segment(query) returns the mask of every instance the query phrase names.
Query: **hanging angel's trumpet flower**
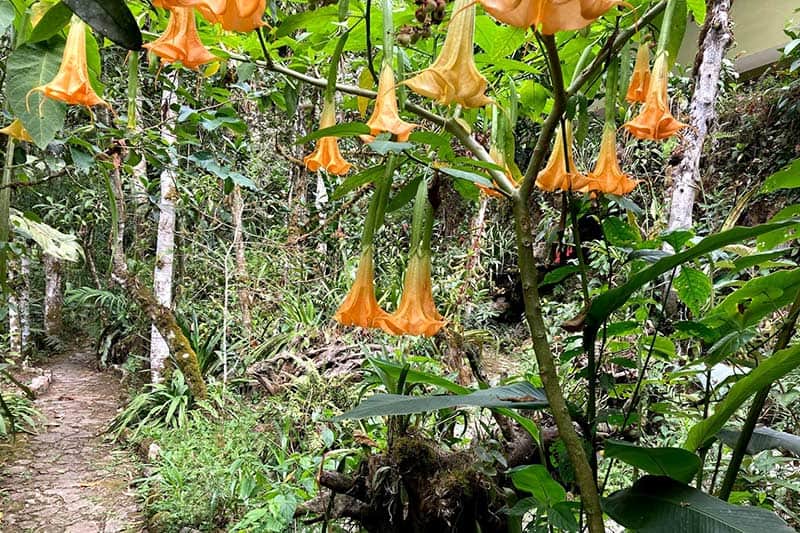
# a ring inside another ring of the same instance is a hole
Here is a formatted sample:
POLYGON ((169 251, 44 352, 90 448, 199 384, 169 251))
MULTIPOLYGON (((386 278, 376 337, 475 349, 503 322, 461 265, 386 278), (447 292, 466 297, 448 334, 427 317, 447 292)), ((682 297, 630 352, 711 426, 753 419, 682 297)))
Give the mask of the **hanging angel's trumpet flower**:
MULTIPOLYGON (((329 136, 318 140, 314 151, 304 158, 304 163, 307 169, 313 172, 322 169, 326 170, 329 174, 342 175, 347 174, 351 166, 341 155, 338 145, 338 141, 337 137, 329 136)), ((324 129, 335 125, 335 109, 333 101, 325 101, 320 121, 320 129, 324 129)))
POLYGON ((634 136, 641 139, 660 140, 669 138, 686 125, 676 120, 670 112, 667 93, 668 73, 668 54, 664 51, 655 59, 652 75, 645 102, 642 107, 638 116, 625 124, 625 128, 634 136))
POLYGON ((378 325, 386 332, 395 335, 412 335, 433 336, 447 323, 436 310, 432 294, 431 267, 430 253, 414 253, 410 259, 406 270, 403 291, 398 309, 393 313, 377 321, 378 325))
POLYGON ((573 140, 571 121, 565 121, 566 129, 564 134, 559 126, 555 133, 553 150, 545 168, 540 171, 535 182, 540 189, 550 192, 558 190, 567 191, 584 191, 588 180, 577 171, 573 158, 572 144, 573 140), (564 136, 566 136, 566 153, 564 145, 564 136))
POLYGON ((433 64, 416 76, 403 83, 420 95, 436 100, 439 104, 448 105, 455 102, 467 108, 483 107, 492 101, 484 94, 487 86, 487 81, 478 71, 475 65, 473 53, 474 43, 475 5, 473 0, 456 0, 447 34, 439 56, 433 64))
POLYGON ((212 23, 220 23, 226 31, 249 32, 264 25, 262 19, 266 5, 266 0, 153 0, 154 6, 170 9, 178 7, 195 7, 205 19, 212 23))
POLYGON ((388 315, 377 302, 374 289, 374 270, 372 246, 367 246, 362 252, 355 280, 345 299, 334 315, 334 319, 343 325, 359 326, 366 328, 375 327, 377 321, 388 315))
POLYGON ((20 141, 29 142, 33 142, 33 140, 28 132, 22 123, 19 119, 15 119, 12 123, 5 127, 0 129, 0 133, 4 134, 13 138, 20 141))
POLYGON ((165 64, 179 62, 189 68, 195 69, 203 64, 215 61, 217 58, 207 50, 201 41, 197 31, 194 12, 193 8, 185 7, 170 8, 170 16, 167 27, 162 35, 154 41, 143 46, 161 58, 161 62, 165 64))
POLYGON ((645 102, 649 87, 651 75, 649 65, 649 46, 645 41, 639 44, 635 65, 626 94, 626 100, 631 103, 640 102, 645 102))
POLYGON ((45 85, 34 88, 28 93, 39 92, 50 98, 72 105, 83 105, 89 107, 96 105, 102 105, 110 107, 95 91, 90 82, 86 52, 86 32, 84 22, 73 16, 59 70, 55 78, 45 85))
POLYGON ((394 70, 386 63, 381 70, 374 109, 372 115, 366 124, 370 129, 371 134, 360 136, 366 142, 372 142, 375 136, 384 132, 389 132, 395 135, 399 142, 407 141, 411 132, 417 125, 403 121, 399 115, 395 87, 394 70))
POLYGON ((632 179, 621 170, 617 156, 616 143, 616 129, 613 123, 608 123, 604 128, 598 159, 594 170, 588 176, 587 189, 593 193, 624 195, 629 193, 637 186, 638 181, 632 179))
POLYGON ((576 30, 585 27, 612 7, 619 5, 627 5, 623 0, 478 0, 489 14, 499 21, 521 28, 535 27, 545 34, 550 35, 559 31, 576 30))

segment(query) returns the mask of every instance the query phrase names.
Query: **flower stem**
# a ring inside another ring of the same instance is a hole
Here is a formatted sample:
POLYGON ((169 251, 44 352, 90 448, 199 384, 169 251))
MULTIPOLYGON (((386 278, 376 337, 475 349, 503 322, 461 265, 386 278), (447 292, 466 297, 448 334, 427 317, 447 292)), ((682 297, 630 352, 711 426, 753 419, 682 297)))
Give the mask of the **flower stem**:
POLYGON ((374 234, 383 224, 385 212, 391 187, 393 173, 396 163, 396 155, 390 154, 387 158, 384 173, 380 177, 375 180, 375 189, 368 210, 361 239, 362 251, 372 246, 374 238, 374 234))

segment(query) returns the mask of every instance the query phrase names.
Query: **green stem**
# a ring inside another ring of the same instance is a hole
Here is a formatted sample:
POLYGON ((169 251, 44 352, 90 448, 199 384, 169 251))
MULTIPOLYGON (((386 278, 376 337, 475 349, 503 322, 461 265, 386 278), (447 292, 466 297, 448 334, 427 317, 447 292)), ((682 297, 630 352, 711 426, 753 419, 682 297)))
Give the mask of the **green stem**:
POLYGON ((383 65, 386 66, 393 67, 394 43, 393 9, 392 0, 381 0, 381 6, 383 18, 383 65))
POLYGON ((334 50, 333 54, 330 59, 330 65, 327 77, 327 84, 324 93, 324 102, 333 102, 335 95, 339 64, 344 47, 348 39, 350 31, 348 30, 340 37, 334 50))
MULTIPOLYGON (((722 500, 727 501, 730 495, 736 480, 745 454, 755 428, 770 392, 771 382, 757 392, 748 411, 747 417, 738 438, 718 496, 722 500)), ((793 336, 800 311, 800 291, 798 291, 788 315, 781 329, 779 336, 773 349, 773 353, 785 349, 793 336)))
POLYGON ((618 80, 619 68, 620 63, 619 58, 612 58, 607 71, 606 83, 605 106, 605 120, 606 124, 615 124, 616 120, 618 80))
POLYGON ((676 0, 667 0, 667 3, 660 31, 657 49, 657 55, 659 55, 667 50, 668 45, 675 16, 676 8, 678 1, 676 0))
POLYGON ((127 128, 130 131, 135 131, 137 123, 137 102, 139 82, 138 67, 139 69, 139 52, 132 51, 129 55, 128 61, 128 82, 127 105, 127 111, 128 115, 127 128))
POLYGON ((368 209, 361 240, 362 251, 372 246, 374 238, 374 233, 380 228, 383 223, 386 207, 388 203, 388 198, 391 188, 392 178, 396 163, 396 155, 390 154, 387 159, 384 174, 377 179, 375 183, 375 190, 368 209))

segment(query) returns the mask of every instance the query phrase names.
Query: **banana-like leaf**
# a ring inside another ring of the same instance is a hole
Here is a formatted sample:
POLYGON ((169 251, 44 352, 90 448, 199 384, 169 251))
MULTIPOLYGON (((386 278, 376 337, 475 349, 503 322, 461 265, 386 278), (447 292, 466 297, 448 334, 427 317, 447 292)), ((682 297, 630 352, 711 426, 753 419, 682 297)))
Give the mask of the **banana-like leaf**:
POLYGON ((639 468, 651 474, 665 476, 687 483, 692 479, 701 466, 701 460, 697 455, 684 449, 672 447, 653 448, 641 447, 624 441, 610 440, 605 441, 604 455, 608 458, 616 458, 623 462, 639 468))
POLYGON ((800 365, 800 344, 796 344, 783 350, 778 351, 769 358, 763 361, 746 376, 738 381, 728 392, 725 397, 716 407, 714 414, 708 418, 697 423, 691 429, 683 447, 691 451, 695 451, 716 435, 735 412, 748 398, 764 387, 780 379, 800 365))
POLYGON ((75 236, 63 233, 48 225, 23 216, 19 211, 12 210, 10 216, 11 227, 17 234, 34 241, 40 246, 43 252, 59 259, 74 262, 79 261, 83 256, 83 250, 75 236))
POLYGON ((624 284, 600 295, 592 301, 585 317, 585 331, 588 338, 594 339, 600 327, 609 316, 627 302, 631 295, 637 290, 665 273, 686 262, 728 245, 745 241, 768 232, 790 227, 797 224, 798 220, 792 219, 776 223, 764 224, 752 227, 736 227, 730 230, 715 234, 705 238, 694 246, 684 251, 661 259, 651 266, 636 273, 624 284))
POLYGON ((73 12, 95 30, 117 44, 130 50, 140 50, 142 46, 142 36, 137 23, 124 0, 62 0, 73 12))
POLYGON ((489 408, 503 408, 532 409, 545 408, 548 404, 543 389, 539 389, 526 382, 521 382, 508 385, 480 390, 464 395, 415 396, 391 394, 377 394, 365 399, 355 408, 334 418, 334 420, 359 419, 371 417, 401 415, 434 411, 442 409, 460 406, 473 406, 489 408))
POLYGON ((795 531, 774 513, 757 507, 732 505, 668 477, 646 476, 637 481, 632 487, 616 492, 604 500, 603 505, 605 512, 617 522, 635 532, 662 533, 692 532, 715 533, 789 533, 795 531))
MULTIPOLYGON (((792 434, 776 430, 766 427, 759 427, 754 430, 746 449, 747 454, 754 455, 765 450, 778 449, 787 451, 800 458, 800 437, 792 434)), ((716 435, 720 440, 732 448, 737 444, 741 431, 728 428, 724 428, 716 435)))

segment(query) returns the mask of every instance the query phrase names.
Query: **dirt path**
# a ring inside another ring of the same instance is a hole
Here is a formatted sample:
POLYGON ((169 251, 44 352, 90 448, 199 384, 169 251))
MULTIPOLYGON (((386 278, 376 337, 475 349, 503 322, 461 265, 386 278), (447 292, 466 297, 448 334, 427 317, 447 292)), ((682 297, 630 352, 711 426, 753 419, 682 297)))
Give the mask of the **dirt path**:
POLYGON ((22 532, 49 533, 53 532, 86 533, 144 531, 134 492, 129 483, 137 476, 131 454, 106 442, 100 434, 114 415, 120 402, 121 386, 114 374, 96 372, 90 350, 79 350, 59 357, 48 366, 52 371, 53 377, 49 390, 36 401, 36 406, 47 418, 38 435, 27 437, 27 443, 20 444, 5 464, 0 464, 0 529, 3 533, 22 532))

